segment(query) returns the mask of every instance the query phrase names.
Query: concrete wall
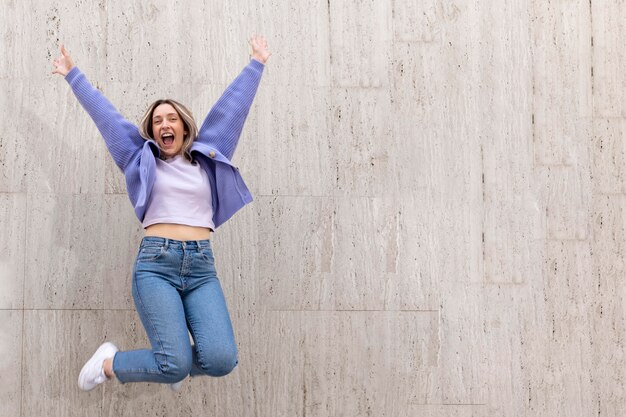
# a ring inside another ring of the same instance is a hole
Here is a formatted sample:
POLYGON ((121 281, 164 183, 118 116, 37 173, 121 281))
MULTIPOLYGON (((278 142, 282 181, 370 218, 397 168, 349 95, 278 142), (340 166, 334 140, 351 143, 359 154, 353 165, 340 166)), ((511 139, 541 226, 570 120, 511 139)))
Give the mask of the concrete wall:
POLYGON ((623 416, 626 408, 625 364, 626 142, 626 2, 619 0, 373 0, 245 1, 3 0, 0 5, 0 399, 0 416, 329 416, 485 417, 490 416, 623 416), (127 118, 136 122, 152 99, 169 95, 189 105, 200 120, 249 58, 246 39, 253 32, 266 34, 273 52, 235 158, 256 199, 214 235, 216 258, 240 345, 240 366, 226 378, 189 380, 177 395, 163 385, 110 383, 86 394, 78 391, 76 381, 80 367, 102 341, 111 339, 124 349, 148 346, 130 296, 130 270, 142 233, 125 193, 123 182, 93 124, 61 78, 50 74, 59 41, 64 41, 79 66, 127 118))

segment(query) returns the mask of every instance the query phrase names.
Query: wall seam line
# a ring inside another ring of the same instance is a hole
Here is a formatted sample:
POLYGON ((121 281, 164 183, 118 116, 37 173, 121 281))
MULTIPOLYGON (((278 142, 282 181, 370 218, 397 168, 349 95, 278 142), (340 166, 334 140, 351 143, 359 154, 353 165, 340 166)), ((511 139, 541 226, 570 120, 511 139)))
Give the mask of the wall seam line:
MULTIPOLYGON (((21 336, 20 380, 20 407, 19 416, 24 417, 24 396, 23 392, 24 388, 24 366, 25 334, 25 298, 26 264, 26 256, 24 256, 22 278, 22 307, 21 336)), ((27 239, 27 230, 29 214, 28 203, 28 193, 25 193, 25 205, 24 234, 23 238, 24 240, 24 247, 26 247, 27 239)))

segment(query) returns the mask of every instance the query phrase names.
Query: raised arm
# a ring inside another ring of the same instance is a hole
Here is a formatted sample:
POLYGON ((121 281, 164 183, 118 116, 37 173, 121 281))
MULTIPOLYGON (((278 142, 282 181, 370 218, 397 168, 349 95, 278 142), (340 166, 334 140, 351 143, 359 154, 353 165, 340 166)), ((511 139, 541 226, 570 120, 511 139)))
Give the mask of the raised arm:
POLYGON ((63 75, 71 87, 78 100, 93 120, 104 139, 107 146, 114 160, 119 168, 124 171, 129 164, 141 149, 145 141, 140 135, 137 127, 124 118, 108 100, 96 88, 91 85, 85 76, 74 64, 71 57, 63 45, 60 49, 62 55, 53 61, 54 68, 53 73, 63 75))
POLYGON ((255 36, 249 40, 252 50, 250 62, 229 86, 213 107, 205 119, 201 127, 196 141, 216 148, 230 160, 233 156, 246 119, 258 87, 265 64, 271 53, 268 49, 267 42, 263 37, 255 36))

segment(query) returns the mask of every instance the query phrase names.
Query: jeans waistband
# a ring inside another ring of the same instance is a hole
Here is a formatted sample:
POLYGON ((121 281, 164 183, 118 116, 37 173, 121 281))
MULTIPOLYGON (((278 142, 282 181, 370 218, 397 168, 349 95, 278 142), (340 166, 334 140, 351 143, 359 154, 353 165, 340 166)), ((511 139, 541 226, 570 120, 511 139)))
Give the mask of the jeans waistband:
POLYGON ((181 241, 172 239, 150 236, 148 236, 143 238, 141 242, 140 247, 151 246, 164 246, 165 248, 184 249, 196 249, 211 248, 210 240, 201 240, 181 241))

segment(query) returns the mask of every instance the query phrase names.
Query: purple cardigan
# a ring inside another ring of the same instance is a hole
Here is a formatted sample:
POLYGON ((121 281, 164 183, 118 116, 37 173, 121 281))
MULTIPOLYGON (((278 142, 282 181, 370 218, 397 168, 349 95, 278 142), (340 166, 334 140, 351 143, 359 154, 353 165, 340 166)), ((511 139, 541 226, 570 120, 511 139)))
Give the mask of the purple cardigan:
MULTIPOLYGON (((213 219, 216 229, 245 205, 252 201, 252 197, 238 170, 230 161, 236 148, 245 121, 258 87, 265 66, 253 58, 227 89, 207 115, 191 148, 191 155, 207 173, 211 184, 213 212, 213 219)), ((156 167, 156 158, 161 153, 155 140, 146 140, 140 136, 138 127, 122 117, 112 104, 95 88, 91 85, 85 75, 75 66, 65 77, 79 101, 96 124, 115 162, 125 175, 128 194, 138 220, 143 221, 154 182, 156 167)))

